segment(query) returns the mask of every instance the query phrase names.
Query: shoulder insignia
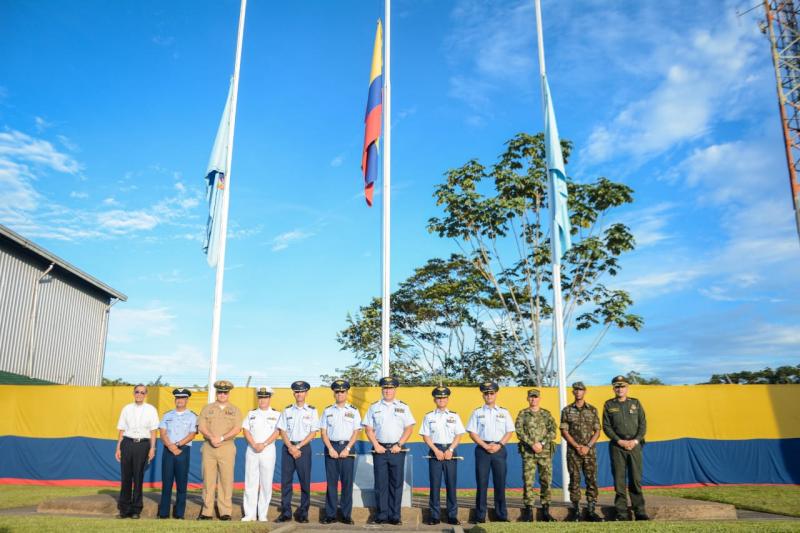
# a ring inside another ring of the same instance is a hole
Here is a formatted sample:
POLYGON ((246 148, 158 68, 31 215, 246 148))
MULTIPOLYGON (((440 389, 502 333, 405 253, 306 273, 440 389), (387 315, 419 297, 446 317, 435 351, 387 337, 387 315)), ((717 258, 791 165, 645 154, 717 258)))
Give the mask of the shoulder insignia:
POLYGON ((315 406, 309 404, 306 406, 310 409, 315 409, 315 406))
POLYGON ((426 416, 430 414, 432 414, 436 411, 434 410, 432 410, 428 412, 424 415, 426 416))
POLYGON ((335 406, 335 404, 332 404, 330 405, 325 408, 326 410, 330 408, 335 406))
POLYGON ((291 408, 293 404, 289 404, 284 408, 286 409, 291 408))

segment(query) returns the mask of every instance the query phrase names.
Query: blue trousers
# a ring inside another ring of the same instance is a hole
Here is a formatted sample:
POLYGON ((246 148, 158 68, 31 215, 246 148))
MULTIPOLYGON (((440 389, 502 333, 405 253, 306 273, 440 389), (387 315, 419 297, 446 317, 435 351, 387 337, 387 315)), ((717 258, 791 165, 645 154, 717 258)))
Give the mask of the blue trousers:
MULTIPOLYGON (((429 502, 431 519, 436 520, 440 520, 440 492, 442 477, 444 474, 446 490, 447 508, 448 519, 457 519, 458 510, 457 499, 457 464, 455 459, 439 461, 434 458, 428 461, 430 484, 430 493, 429 502)), ((450 444, 434 444, 438 449, 444 452, 449 448, 450 444)))
POLYGON ((170 511, 173 482, 175 482, 176 490, 176 497, 174 509, 172 516, 176 518, 183 518, 185 510, 187 493, 191 446, 184 445, 179 448, 181 451, 180 455, 175 455, 170 451, 164 448, 162 456, 162 490, 160 502, 158 510, 158 515, 162 517, 169 517, 170 511))
MULTIPOLYGON (((352 500, 355 460, 355 456, 351 455, 343 459, 335 459, 330 457, 326 448, 325 453, 325 465, 327 486, 325 514, 326 517, 335 519, 337 515, 337 508, 339 504, 338 492, 337 488, 340 480, 342 485, 341 494, 341 508, 343 518, 350 519, 352 511, 352 500)), ((343 441, 331 441, 332 446, 337 452, 341 452, 348 443, 343 441)))
POLYGON ((402 491, 404 479, 405 453, 391 453, 387 450, 391 447, 386 445, 387 451, 383 454, 373 454, 374 470, 374 482, 377 508, 375 520, 401 520, 401 513, 402 491))
POLYGON ((310 503, 311 457, 312 452, 311 445, 307 444, 300 449, 302 456, 298 459, 293 459, 286 446, 282 446, 281 463, 281 516, 287 518, 292 517, 292 501, 293 489, 292 484, 295 471, 299 481, 301 492, 300 504, 296 511, 295 518, 303 518, 307 520, 310 503))
POLYGON ((494 491, 494 499, 496 518, 500 520, 508 519, 505 492, 507 465, 507 451, 504 446, 497 452, 492 455, 479 446, 475 446, 475 461, 477 488, 476 499, 476 519, 485 519, 487 511, 487 500, 489 476, 490 469, 492 474, 494 491))

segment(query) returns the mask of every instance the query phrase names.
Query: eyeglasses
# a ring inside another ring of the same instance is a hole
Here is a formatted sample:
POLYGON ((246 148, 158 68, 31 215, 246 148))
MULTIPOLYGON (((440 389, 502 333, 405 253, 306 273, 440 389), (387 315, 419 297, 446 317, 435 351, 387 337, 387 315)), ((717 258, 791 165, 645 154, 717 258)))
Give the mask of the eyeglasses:
POLYGON ((486 396, 494 395, 497 393, 493 392, 484 392, 483 395, 486 396))
POLYGON ((134 394, 146 394, 146 391, 134 391, 134 394))
POLYGON ((622 389, 627 387, 627 385, 614 385, 613 388, 616 389, 622 389))
POLYGON ((227 395, 230 393, 227 391, 217 391, 217 395, 227 395))

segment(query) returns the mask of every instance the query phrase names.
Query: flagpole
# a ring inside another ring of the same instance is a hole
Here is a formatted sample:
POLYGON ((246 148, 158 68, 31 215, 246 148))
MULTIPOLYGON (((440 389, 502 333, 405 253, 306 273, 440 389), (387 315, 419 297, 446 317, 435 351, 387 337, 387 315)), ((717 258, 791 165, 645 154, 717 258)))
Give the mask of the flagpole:
POLYGON ((381 317, 382 333, 381 368, 382 376, 388 376, 390 372, 389 360, 390 346, 390 321, 391 313, 390 296, 390 220, 391 149, 391 100, 390 67, 391 56, 390 51, 391 11, 391 0, 385 0, 384 55, 384 91, 382 107, 383 111, 384 136, 383 145, 383 197, 382 250, 382 312, 381 317))
POLYGON ((222 198, 222 208, 220 224, 220 237, 215 286, 212 326, 211 353, 208 387, 208 403, 212 403, 216 400, 213 391, 213 385, 217 378, 217 367, 219 348, 220 328, 226 247, 231 178, 233 147, 238 94, 238 89, 241 54, 247 0, 241 0, 233 80, 232 94, 224 180, 224 188, 222 198))
MULTIPOLYGON (((553 173, 548 169, 548 178, 551 215, 551 245, 553 293, 553 333, 555 337, 558 371, 559 398, 560 412, 567 406, 565 347, 563 327, 563 312, 561 288, 561 249, 560 238, 556 220, 557 212, 555 198, 556 193, 553 173)), ((542 98, 544 114, 548 111, 545 94, 545 63, 540 0, 535 0, 535 4, 538 44, 539 68, 542 87, 542 98)), ((569 502, 569 496, 567 488, 569 484, 569 474, 567 468, 567 442, 562 437, 560 449, 562 477, 562 497, 564 502, 569 502)))

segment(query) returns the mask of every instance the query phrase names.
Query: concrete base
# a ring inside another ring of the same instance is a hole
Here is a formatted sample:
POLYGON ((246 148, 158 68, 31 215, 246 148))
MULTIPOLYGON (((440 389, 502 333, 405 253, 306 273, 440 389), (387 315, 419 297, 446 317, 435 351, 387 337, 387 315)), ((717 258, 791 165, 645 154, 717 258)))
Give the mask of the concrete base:
MULTIPOLYGON (((733 505, 661 496, 647 495, 647 512, 652 520, 737 520, 736 510, 733 505)), ((73 514, 115 516, 117 512, 116 494, 105 494, 48 500, 40 504, 36 510, 40 513, 73 514)), ((414 507, 402 507, 402 519, 405 526, 416 527, 428 519, 427 498, 416 497, 414 501, 414 507)), ((474 523, 474 498, 460 498, 458 518, 465 523, 474 523)), ((613 494, 601 494, 597 511, 607 520, 613 520, 616 514, 613 504, 613 494)), ((143 518, 156 518, 159 494, 147 493, 144 497, 143 518)), ((318 523, 324 514, 324 499, 314 495, 309 515, 310 523, 318 523)), ((187 503, 185 519, 194 519, 200 514, 201 502, 199 495, 190 494, 187 503)), ((356 524, 365 524, 372 519, 375 510, 371 508, 358 507, 353 509, 352 517, 356 524)), ((553 502, 551 506, 551 515, 560 522, 568 517, 570 508, 568 504, 553 502)), ((516 497, 509 501, 508 513, 510 521, 518 521, 522 510, 521 502, 516 497)), ((233 520, 241 520, 241 497, 234 497, 233 520)), ((275 501, 268 511, 268 519, 273 522, 279 514, 275 501)), ((494 510, 489 508, 488 521, 495 520, 494 510)), ((446 510, 442 508, 441 517, 446 518, 446 510)), ((542 511, 537 507, 537 520, 542 511)), ((585 514, 585 502, 580 506, 585 514)))

